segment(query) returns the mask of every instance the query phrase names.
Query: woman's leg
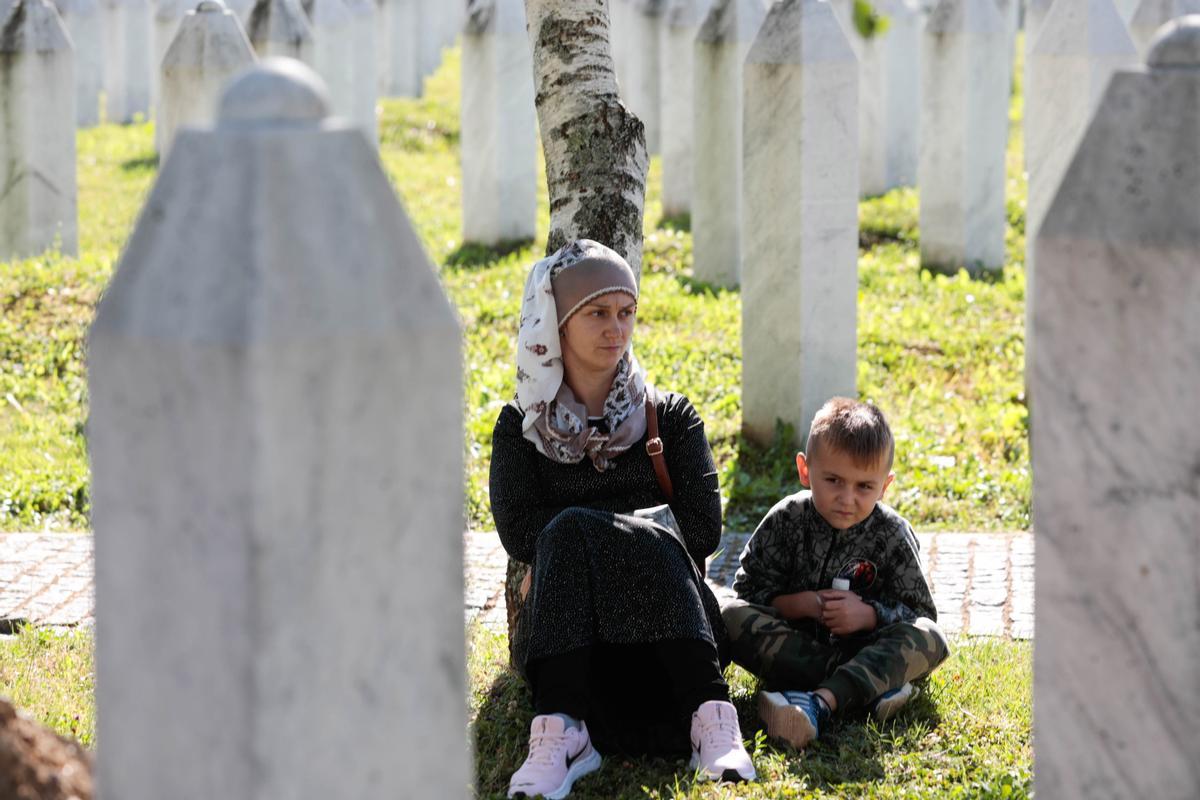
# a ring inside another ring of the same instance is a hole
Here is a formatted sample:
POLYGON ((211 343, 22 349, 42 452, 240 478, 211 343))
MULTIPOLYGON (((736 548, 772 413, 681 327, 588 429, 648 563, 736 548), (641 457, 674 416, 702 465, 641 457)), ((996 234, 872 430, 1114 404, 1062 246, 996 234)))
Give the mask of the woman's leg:
POLYGON ((576 720, 587 718, 592 669, 592 648, 588 646, 537 660, 528 665, 527 671, 533 694, 534 707, 537 714, 565 714, 576 720))
POLYGON ((674 639, 654 642, 653 652, 665 675, 676 706, 680 712, 689 715, 705 702, 713 700, 729 702, 729 690, 721 671, 716 647, 709 642, 692 639, 674 639))
POLYGON ((587 713, 592 654, 592 647, 584 647, 530 662, 527 671, 534 693, 534 702, 537 713, 531 724, 528 757, 510 779, 508 795, 529 797, 542 796, 564 797, 569 792, 575 780, 599 768, 602 756, 593 748, 584 717, 587 713))

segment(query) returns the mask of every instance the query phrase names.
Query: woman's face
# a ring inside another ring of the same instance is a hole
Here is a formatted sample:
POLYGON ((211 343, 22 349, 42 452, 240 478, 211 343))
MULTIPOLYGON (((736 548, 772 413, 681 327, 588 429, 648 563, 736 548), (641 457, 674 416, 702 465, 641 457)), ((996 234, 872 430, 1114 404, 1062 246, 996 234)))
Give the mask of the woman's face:
POLYGON ((629 346, 636 320, 637 302, 632 296, 624 292, 612 292, 593 299, 577 311, 568 321, 563 330, 562 343, 564 367, 568 374, 583 372, 612 373, 629 346))

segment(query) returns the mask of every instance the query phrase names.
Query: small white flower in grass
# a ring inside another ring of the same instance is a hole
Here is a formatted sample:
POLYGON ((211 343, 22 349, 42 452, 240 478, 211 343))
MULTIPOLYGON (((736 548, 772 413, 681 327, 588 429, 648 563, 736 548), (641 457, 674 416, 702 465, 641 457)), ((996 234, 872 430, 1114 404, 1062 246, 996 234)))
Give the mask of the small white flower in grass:
POLYGON ((938 455, 931 455, 928 459, 932 465, 940 469, 946 469, 954 467, 956 463, 956 459, 954 456, 938 455))

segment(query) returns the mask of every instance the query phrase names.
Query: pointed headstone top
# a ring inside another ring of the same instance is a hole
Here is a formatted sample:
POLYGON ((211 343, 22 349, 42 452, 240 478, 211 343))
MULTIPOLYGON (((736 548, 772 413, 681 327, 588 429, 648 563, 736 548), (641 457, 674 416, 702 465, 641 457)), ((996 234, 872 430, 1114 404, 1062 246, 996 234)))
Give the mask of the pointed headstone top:
POLYGON ((834 14, 831 5, 823 0, 779 0, 771 8, 747 57, 747 64, 808 64, 822 62, 837 62, 856 63, 857 59, 844 30, 834 14))
POLYGON ((1034 55, 1063 56, 1121 57, 1136 54, 1136 50, 1127 28, 1112 0, 1057 0, 1049 8, 1029 52, 1034 55))
POLYGON ((1163 26, 1153 43, 1146 63, 1151 69, 1178 68, 1195 69, 1200 67, 1200 15, 1188 15, 1171 21, 1163 26))
POLYGON ((241 127, 248 125, 292 125, 317 126, 329 115, 328 92, 321 78, 310 68, 297 60, 285 58, 267 58, 232 80, 220 99, 218 114, 218 128, 241 127))
POLYGON ((709 6, 708 0, 670 0, 664 14, 668 28, 693 28, 699 26, 703 21, 709 6))
POLYGON ((57 11, 45 0, 17 0, 6 17, 0 19, 0 53, 34 52, 45 53, 73 49, 57 11))
POLYGON ((735 41, 753 39, 756 35, 765 13, 764 3, 760 0, 716 0, 708 12, 698 32, 697 41, 709 44, 716 44, 727 41, 735 41))
POLYGON ((925 29, 928 34, 937 35, 960 33, 983 35, 995 34, 1006 30, 1006 22, 993 0, 941 0, 934 3, 930 10, 925 29))

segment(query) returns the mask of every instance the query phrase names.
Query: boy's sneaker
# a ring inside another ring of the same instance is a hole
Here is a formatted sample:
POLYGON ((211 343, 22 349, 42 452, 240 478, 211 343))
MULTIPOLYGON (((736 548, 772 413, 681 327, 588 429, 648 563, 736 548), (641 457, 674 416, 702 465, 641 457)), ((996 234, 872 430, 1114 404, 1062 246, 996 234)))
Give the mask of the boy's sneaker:
POLYGON ((756 772, 752 762, 743 745, 737 712, 730 702, 713 700, 702 703, 692 717, 691 730, 692 755, 689 765, 690 770, 698 770, 698 779, 735 782, 756 780, 756 772))
POLYGON ((876 699, 870 708, 870 713, 877 723, 882 724, 896 715, 901 709, 905 705, 919 693, 918 689, 907 681, 901 686, 885 693, 876 699))
POLYGON ((759 717, 765 725, 769 736, 786 742, 798 750, 802 749, 819 736, 821 729, 830 716, 829 708, 814 692, 800 691, 759 692, 759 717))
POLYGON ((601 755, 592 747, 585 723, 581 721, 579 728, 568 728, 562 718, 556 715, 539 715, 534 718, 531 725, 528 757, 510 779, 508 798, 541 796, 551 800, 559 800, 568 796, 575 780, 599 768, 601 764, 601 755))

